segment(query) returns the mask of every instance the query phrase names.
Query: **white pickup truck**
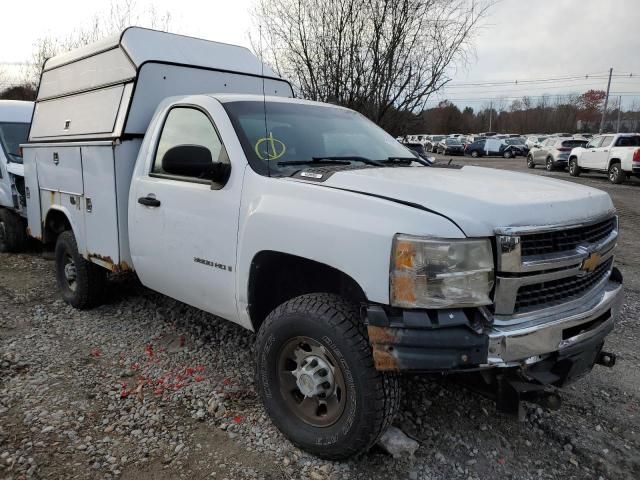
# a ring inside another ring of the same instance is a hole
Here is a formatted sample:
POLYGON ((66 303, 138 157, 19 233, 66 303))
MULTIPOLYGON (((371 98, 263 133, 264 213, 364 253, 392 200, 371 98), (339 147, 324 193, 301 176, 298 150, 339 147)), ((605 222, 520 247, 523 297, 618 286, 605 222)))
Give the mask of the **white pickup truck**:
POLYGON ((632 175, 640 176, 640 134, 635 133, 611 134, 594 136, 585 146, 572 149, 569 156, 569 174, 578 177, 581 172, 587 172, 591 171, 607 173, 610 181, 615 184, 619 184, 632 175))
POLYGON ((614 208, 607 193, 553 179, 474 167, 430 166, 364 117, 346 108, 291 98, 292 88, 243 48, 134 28, 114 39, 51 59, 45 64, 28 145, 24 145, 30 232, 55 249, 57 284, 64 300, 77 308, 90 308, 102 299, 108 272, 134 271, 147 287, 256 331, 256 387, 273 422, 295 444, 324 458, 345 458, 371 448, 393 418, 399 403, 398 372, 462 373, 478 379, 496 396, 500 410, 517 411, 520 399, 572 381, 589 372, 596 363, 612 367, 616 356, 602 351, 605 338, 612 328, 621 303, 622 276, 612 263, 619 229, 614 208))
POLYGON ((23 249, 26 239, 26 203, 23 162, 20 147, 27 139, 30 124, 34 106, 33 102, 22 101, 0 100, 0 252, 15 252, 23 249))

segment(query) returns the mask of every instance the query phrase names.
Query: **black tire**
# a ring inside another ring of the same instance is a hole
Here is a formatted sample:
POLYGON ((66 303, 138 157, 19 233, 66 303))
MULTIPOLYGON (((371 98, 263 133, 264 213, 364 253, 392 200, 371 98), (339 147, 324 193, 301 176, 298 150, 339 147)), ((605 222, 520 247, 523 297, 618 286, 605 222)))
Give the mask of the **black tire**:
POLYGON ((546 160, 545 167, 547 171, 551 172, 555 170, 555 168, 552 157, 548 157, 546 160))
POLYGON ((477 150, 472 150, 470 154, 471 157, 474 158, 478 158, 479 156, 479 154, 477 150))
POLYGON ((578 177, 580 175, 581 171, 576 158, 571 158, 569 161, 569 174, 574 177, 578 177))
POLYGON ((18 215, 11 211, 4 208, 0 208, 0 252, 5 253, 14 253, 24 251, 27 239, 24 221, 18 215))
POLYGON ((103 301, 106 284, 106 270, 88 261, 80 255, 73 232, 65 231, 58 236, 55 249, 55 261, 57 285, 65 302, 78 309, 88 309, 98 305, 103 301))
POLYGON ((321 293, 300 296, 282 304, 268 316, 258 332, 256 343, 257 356, 256 369, 256 384, 265 408, 277 428, 296 446, 319 457, 334 460, 344 459, 366 451, 374 445, 393 419, 398 409, 400 395, 397 375, 379 372, 375 369, 366 329, 360 318, 358 307, 336 295, 321 293), (313 361, 306 363, 305 358, 298 362, 290 360, 286 353, 292 344, 297 345, 296 352, 315 354, 308 343, 304 349, 307 340, 332 368, 334 388, 329 396, 305 397, 293 372, 306 365, 313 365, 313 361), (300 405, 305 401, 322 403, 322 398, 333 399, 333 404, 343 405, 339 414, 331 413, 326 406, 326 417, 335 418, 332 423, 318 426, 312 423, 324 421, 318 413, 320 408, 312 406, 316 416, 310 419, 301 418, 303 409, 300 405), (338 389, 340 377, 343 381, 344 392, 338 389))
POLYGON ((503 153, 503 158, 508 159, 514 158, 513 157, 513 153, 509 150, 508 150, 503 153))
POLYGON ((622 170, 620 162, 615 162, 610 165, 608 172, 610 182, 614 184, 619 184, 623 183, 626 178, 626 173, 622 170))
POLYGON ((530 169, 535 169, 535 165, 536 166, 532 155, 531 154, 527 156, 527 167, 530 169))

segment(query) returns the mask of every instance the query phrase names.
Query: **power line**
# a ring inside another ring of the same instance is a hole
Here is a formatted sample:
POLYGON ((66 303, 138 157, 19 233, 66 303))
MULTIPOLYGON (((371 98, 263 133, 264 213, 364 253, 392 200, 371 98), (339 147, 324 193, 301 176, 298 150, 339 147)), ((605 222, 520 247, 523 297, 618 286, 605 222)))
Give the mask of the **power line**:
MULTIPOLYGON (((454 88, 472 86, 494 86, 517 85, 525 85, 539 83, 549 83, 570 81, 608 79, 608 72, 597 72, 595 73, 589 73, 581 75, 573 75, 558 77, 551 77, 532 79, 495 80, 462 82, 450 82, 445 86, 449 88, 454 88)), ((631 77, 638 76, 630 72, 613 75, 613 78, 631 77)))
MULTIPOLYGON (((443 101, 447 100, 453 102, 461 102, 466 101, 470 102, 479 101, 512 100, 517 99, 523 99, 522 95, 519 96, 502 96, 484 97, 462 98, 445 98, 429 100, 428 99, 427 104, 436 105, 443 101)), ((526 97, 530 99, 544 98, 565 97, 574 96, 577 94, 566 94, 550 95, 526 95, 526 97)), ((640 96, 640 91, 635 92, 611 92, 611 95, 615 95, 625 97, 635 97, 640 96)))

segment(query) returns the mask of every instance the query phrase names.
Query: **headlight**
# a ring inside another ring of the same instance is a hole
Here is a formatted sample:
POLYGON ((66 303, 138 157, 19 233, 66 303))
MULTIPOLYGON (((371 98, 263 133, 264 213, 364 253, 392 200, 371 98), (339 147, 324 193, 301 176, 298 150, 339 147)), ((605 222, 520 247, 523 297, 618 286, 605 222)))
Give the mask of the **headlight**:
POLYGON ((494 277, 492 248, 489 239, 433 239, 403 235, 396 235, 393 244, 390 284, 392 306, 411 308, 438 308, 479 306, 491 304, 490 293, 493 287, 494 277))

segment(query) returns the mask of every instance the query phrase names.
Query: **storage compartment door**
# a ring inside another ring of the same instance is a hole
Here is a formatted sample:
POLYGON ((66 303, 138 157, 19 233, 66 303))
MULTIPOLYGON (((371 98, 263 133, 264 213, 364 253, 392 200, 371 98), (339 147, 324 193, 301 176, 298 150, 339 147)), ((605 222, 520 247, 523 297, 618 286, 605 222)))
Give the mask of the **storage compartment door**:
POLYGON ((114 151, 112 146, 81 146, 84 178, 84 199, 86 252, 89 260, 113 271, 119 271, 120 255, 119 257, 116 188, 114 162, 114 151))
POLYGON ((34 148, 25 148, 23 158, 25 174, 25 187, 27 206, 27 211, 28 231, 29 235, 39 240, 43 239, 40 197, 40 192, 38 183, 37 162, 38 149, 34 148))
POLYGON ((37 149, 37 169, 39 185, 41 189, 57 192, 61 192, 81 196, 83 192, 82 169, 80 154, 80 147, 45 147, 37 149))

